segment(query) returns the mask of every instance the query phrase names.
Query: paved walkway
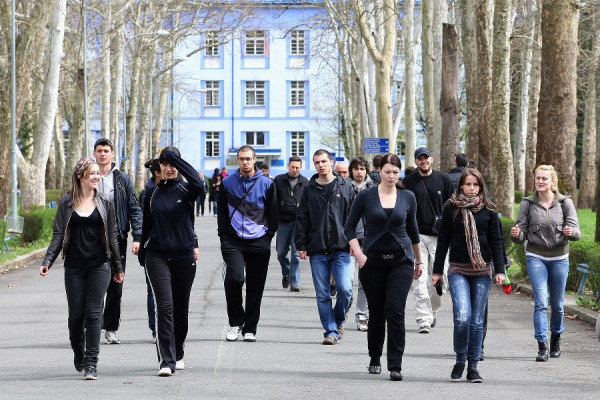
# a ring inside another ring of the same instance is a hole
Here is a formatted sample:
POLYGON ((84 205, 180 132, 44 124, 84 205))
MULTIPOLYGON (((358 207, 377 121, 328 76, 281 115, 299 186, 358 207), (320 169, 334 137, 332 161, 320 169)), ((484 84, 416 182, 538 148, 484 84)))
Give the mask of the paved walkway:
POLYGON ((383 357, 383 374, 376 376, 367 374, 366 333, 354 330, 354 323, 348 322, 344 339, 334 346, 321 346, 322 331, 318 317, 308 262, 302 264, 302 292, 292 293, 281 288, 280 268, 273 253, 265 292, 256 343, 224 341, 227 322, 221 271, 222 264, 216 232, 216 217, 206 216, 196 220, 201 256, 192 292, 190 311, 190 328, 186 348, 186 370, 168 378, 157 378, 156 354, 147 325, 145 306, 145 284, 142 270, 134 257, 129 256, 123 299, 122 325, 119 331, 120 345, 106 345, 102 341, 97 381, 83 381, 72 365, 72 353, 68 342, 66 297, 64 291, 62 264, 57 263, 45 279, 38 275, 37 263, 0 276, 0 397, 8 399, 125 399, 185 398, 220 399, 291 399, 334 398, 338 399, 423 398, 462 398, 491 399, 510 398, 597 399, 600 392, 600 344, 596 338, 593 325, 566 318, 562 357, 545 363, 533 362, 538 348, 533 336, 531 299, 521 294, 506 295, 496 286, 490 296, 490 322, 485 351, 486 359, 479 365, 484 384, 450 383, 449 376, 453 364, 451 304, 449 297, 444 298, 444 306, 438 317, 438 326, 427 335, 417 333, 411 303, 408 308, 406 349, 403 368, 404 382, 390 382, 383 357))

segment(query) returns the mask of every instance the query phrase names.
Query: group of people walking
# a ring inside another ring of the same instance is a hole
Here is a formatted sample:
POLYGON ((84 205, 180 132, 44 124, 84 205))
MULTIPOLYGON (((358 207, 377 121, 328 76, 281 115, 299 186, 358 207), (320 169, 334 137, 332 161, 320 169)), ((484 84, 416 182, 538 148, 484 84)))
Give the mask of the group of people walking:
MULTIPOLYGON (((356 298, 355 320, 358 331, 367 331, 369 374, 381 374, 381 358, 387 330, 387 366, 391 380, 402 380, 402 360, 405 349, 405 308, 412 286, 418 332, 426 334, 435 328, 443 294, 449 290, 453 305, 455 362, 450 379, 460 381, 466 368, 469 382, 483 382, 477 366, 482 357, 488 297, 492 282, 501 285, 505 278, 506 261, 501 222, 480 173, 470 166, 465 155, 458 155, 454 176, 433 170, 431 152, 423 146, 415 151, 415 171, 401 179, 402 163, 394 153, 378 157, 372 172, 366 159, 358 157, 336 168, 330 152, 319 148, 312 159, 316 172, 309 180, 300 174, 303 159, 290 157, 287 173, 272 178, 256 167, 256 154, 251 145, 238 148, 237 156, 238 169, 225 176, 217 169, 209 183, 172 147, 163 148, 158 159, 146 163, 152 174, 138 204, 130 179, 111 164, 114 153, 111 142, 104 138, 95 143, 94 159, 81 158, 74 169, 71 190, 60 199, 52 240, 39 272, 44 277, 62 250, 65 261, 65 282, 69 312, 69 334, 76 369, 84 372, 84 379, 95 379, 103 320, 106 343, 119 343, 109 316, 109 286, 123 285, 127 232, 131 226, 133 237, 132 251, 147 272, 149 326, 156 341, 160 376, 169 376, 176 370, 184 370, 184 350, 188 327, 188 310, 199 252, 194 226, 194 214, 204 213, 203 205, 207 190, 218 193, 214 205, 223 260, 223 276, 229 326, 225 340, 255 342, 271 250, 271 240, 276 237, 276 251, 282 274, 282 288, 300 293, 300 260, 309 259, 324 345, 335 345, 342 339, 352 301, 356 298), (359 279, 357 296, 352 290, 356 273, 359 279)), ((534 328, 539 351, 537 361, 559 356, 563 316, 562 306, 568 268, 568 241, 581 237, 573 201, 558 192, 556 174, 550 165, 536 168, 534 195, 523 199, 516 224, 509 233, 513 242, 526 243, 527 267, 535 295, 534 328), (550 342, 548 347, 547 321, 548 293, 551 305, 550 342)))

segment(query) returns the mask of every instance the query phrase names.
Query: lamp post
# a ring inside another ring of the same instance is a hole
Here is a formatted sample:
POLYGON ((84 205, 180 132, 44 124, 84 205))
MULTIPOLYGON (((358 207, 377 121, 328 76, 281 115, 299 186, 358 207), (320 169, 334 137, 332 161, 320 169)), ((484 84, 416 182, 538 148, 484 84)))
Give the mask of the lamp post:
POLYGON ((18 188, 17 175, 17 152, 16 129, 16 45, 16 32, 15 9, 15 0, 11 0, 11 162, 10 166, 11 184, 11 193, 10 200, 11 214, 10 223, 9 227, 14 230, 17 228, 17 219, 18 215, 17 210, 17 192, 18 188))
POLYGON ((126 40, 123 47, 122 68, 122 97, 123 125, 123 146, 122 151, 121 160, 127 160, 127 132, 126 121, 127 117, 126 104, 126 91, 125 86, 126 82, 125 73, 125 52, 128 44, 133 40, 138 37, 143 36, 167 36, 170 34, 168 31, 161 29, 154 32, 139 33, 126 40))

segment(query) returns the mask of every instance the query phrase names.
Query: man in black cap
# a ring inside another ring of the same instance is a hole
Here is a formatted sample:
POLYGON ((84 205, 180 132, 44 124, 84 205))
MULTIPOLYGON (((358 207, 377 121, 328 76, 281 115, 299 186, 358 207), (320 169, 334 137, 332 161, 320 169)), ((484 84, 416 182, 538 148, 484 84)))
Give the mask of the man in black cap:
MULTIPOLYGON (((423 268, 424 272, 418 280, 413 283, 413 291, 415 298, 415 305, 416 319, 420 333, 429 333, 436 323, 436 314, 441 306, 441 298, 431 283, 431 278, 437 243, 437 233, 435 229, 436 217, 442 215, 442 207, 445 201, 450 198, 453 192, 453 185, 449 176, 445 173, 432 169, 433 158, 429 150, 425 147, 419 147, 414 154, 417 171, 405 177, 403 181, 404 186, 413 192, 417 201, 417 221, 421 242, 421 259, 424 263, 423 268)), ((445 271, 444 284, 446 286, 447 279, 445 271)))

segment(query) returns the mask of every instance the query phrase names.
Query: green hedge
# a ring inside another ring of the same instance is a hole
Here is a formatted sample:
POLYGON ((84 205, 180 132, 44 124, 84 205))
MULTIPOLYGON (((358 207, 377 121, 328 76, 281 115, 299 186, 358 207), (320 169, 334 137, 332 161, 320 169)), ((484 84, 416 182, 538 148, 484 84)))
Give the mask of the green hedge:
POLYGON ((514 193, 514 200, 515 204, 520 204, 524 196, 524 195, 523 191, 517 190, 515 190, 514 193))
POLYGON ((52 237, 52 229, 57 209, 55 208, 51 209, 37 209, 20 214, 24 217, 24 223, 22 237, 22 242, 29 243, 41 240, 49 241, 52 237))
POLYGON ((0 237, 4 240, 6 233, 7 223, 4 221, 0 221, 0 237))
POLYGON ((46 192, 46 203, 53 202, 54 202, 58 203, 63 193, 60 189, 47 189, 46 192))

